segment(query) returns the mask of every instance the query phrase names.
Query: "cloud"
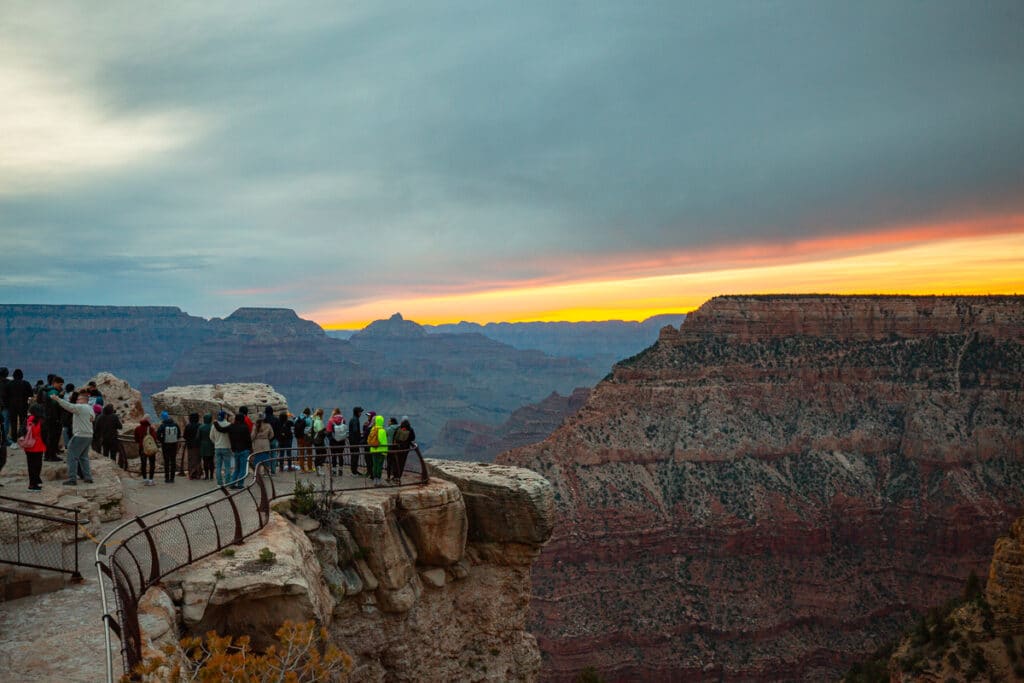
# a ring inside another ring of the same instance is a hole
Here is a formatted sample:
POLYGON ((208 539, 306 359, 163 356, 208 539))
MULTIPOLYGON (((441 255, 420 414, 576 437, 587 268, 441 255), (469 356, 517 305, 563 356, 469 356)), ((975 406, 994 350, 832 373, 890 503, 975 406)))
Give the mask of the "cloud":
MULTIPOLYGON (((132 3, 23 3, 0 22, 0 45, 9 45, 2 85, 45 115, 0 114, 0 131, 41 129, 48 134, 0 138, 0 149, 27 149, 0 159, 0 235, 63 246, 45 257, 61 271, 112 255, 166 264, 157 275, 119 267, 118 300, 172 297, 179 306, 206 315, 223 315, 235 305, 282 305, 310 311, 417 293, 457 293, 689 271, 711 254, 716 264, 773 262, 802 244, 802 257, 862 250, 907 226, 963 225, 968 233, 993 216, 1024 215, 1023 43, 1024 5, 1008 0, 969 8, 958 2, 825 4, 643 3, 373 3, 357 8, 328 2, 228 5, 184 2, 143 9, 132 3)), ((60 300, 60 290, 11 289, 0 283, 0 295, 60 300)), ((79 303, 110 301, 109 287, 79 303)))

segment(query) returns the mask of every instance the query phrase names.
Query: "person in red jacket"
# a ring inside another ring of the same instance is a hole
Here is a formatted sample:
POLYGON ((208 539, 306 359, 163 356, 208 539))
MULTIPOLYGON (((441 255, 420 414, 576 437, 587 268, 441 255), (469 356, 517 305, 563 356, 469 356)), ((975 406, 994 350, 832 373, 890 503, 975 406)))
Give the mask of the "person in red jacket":
POLYGON ((38 492, 42 490, 41 481, 41 473, 43 457, 47 450, 47 445, 44 440, 42 426, 43 420, 38 414, 34 413, 28 416, 26 424, 26 435, 19 442, 25 452, 29 477, 28 492, 38 492))

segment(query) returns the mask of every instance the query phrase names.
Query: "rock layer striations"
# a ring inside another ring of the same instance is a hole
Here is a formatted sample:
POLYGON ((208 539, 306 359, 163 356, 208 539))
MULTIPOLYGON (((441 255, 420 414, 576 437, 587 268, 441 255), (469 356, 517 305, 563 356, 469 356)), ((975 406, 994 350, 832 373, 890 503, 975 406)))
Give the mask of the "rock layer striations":
POLYGON ((704 305, 679 328, 665 327, 654 347, 615 366, 611 377, 597 386, 584 407, 545 442, 499 455, 499 461, 533 468, 554 483, 559 523, 534 569, 531 627, 544 651, 547 678, 567 681, 590 665, 609 678, 760 680, 827 678, 897 634, 911 614, 958 592, 969 572, 985 573, 995 538, 1024 508, 1024 297, 757 296, 715 298, 704 305))

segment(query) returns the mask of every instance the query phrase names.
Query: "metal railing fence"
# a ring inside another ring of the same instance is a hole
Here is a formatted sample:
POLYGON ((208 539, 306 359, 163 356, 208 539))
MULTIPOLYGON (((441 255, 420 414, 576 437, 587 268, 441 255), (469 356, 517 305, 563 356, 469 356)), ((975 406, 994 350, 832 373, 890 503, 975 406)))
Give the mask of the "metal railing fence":
MULTIPOLYGON (((138 605, 146 590, 171 573, 240 542, 263 528, 269 519, 271 501, 292 495, 297 481, 313 483, 315 493, 335 493, 369 488, 375 485, 365 475, 352 475, 353 459, 361 460, 368 447, 305 447, 256 452, 244 460, 245 472, 215 488, 157 509, 121 524, 100 541, 95 556, 102 602, 108 683, 114 681, 110 634, 120 638, 124 672, 129 675, 142 660, 142 639, 138 618, 138 605), (320 471, 306 472, 296 469, 306 463, 320 471), (113 595, 113 606, 108 600, 108 587, 113 595)), ((429 481, 428 469, 417 444, 409 448, 389 450, 387 459, 392 476, 381 487, 419 486, 429 481)))
POLYGON ((80 539, 79 513, 77 509, 4 496, 0 496, 0 562, 13 565, 48 570, 70 574, 73 580, 81 580, 78 558, 78 543, 80 539))

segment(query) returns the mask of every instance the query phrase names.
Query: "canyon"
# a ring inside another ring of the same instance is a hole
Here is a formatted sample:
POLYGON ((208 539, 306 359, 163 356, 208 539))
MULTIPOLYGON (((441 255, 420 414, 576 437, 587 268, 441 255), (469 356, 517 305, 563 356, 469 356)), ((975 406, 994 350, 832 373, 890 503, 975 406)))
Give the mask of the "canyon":
POLYGON ((590 666, 608 680, 830 680, 901 632, 912 616, 959 593, 970 572, 986 575, 995 540, 1024 509, 1024 297, 794 296, 718 296, 690 315, 679 328, 665 326, 653 347, 615 366, 610 376, 593 388, 584 406, 543 442, 503 453, 497 461, 534 469, 553 484, 558 524, 534 568, 530 626, 541 648, 546 680, 568 681, 590 666))

